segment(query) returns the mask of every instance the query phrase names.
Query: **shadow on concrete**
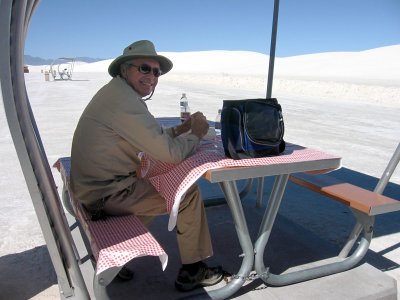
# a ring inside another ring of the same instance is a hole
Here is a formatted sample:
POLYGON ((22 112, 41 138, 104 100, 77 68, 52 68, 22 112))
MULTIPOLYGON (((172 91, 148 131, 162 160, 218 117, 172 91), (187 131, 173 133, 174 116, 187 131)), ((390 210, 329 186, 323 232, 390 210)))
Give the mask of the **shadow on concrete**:
MULTIPOLYGON (((348 207, 293 184, 289 183, 267 247, 265 251, 264 266, 269 266, 272 273, 279 274, 295 266, 302 265, 336 256, 340 251, 355 223, 351 212, 348 207)), ((167 218, 158 218, 151 228, 152 233, 165 248, 169 255, 169 264, 166 271, 162 272, 155 258, 145 258, 132 262, 129 267, 135 270, 135 279, 129 286, 129 292, 123 288, 126 283, 117 282, 109 287, 109 293, 117 298, 128 292, 134 294, 143 293, 147 300, 158 299, 162 294, 164 299, 177 299, 183 295, 173 290, 173 283, 180 265, 178 249, 172 234, 166 230, 167 218), (154 269, 149 267, 154 264, 158 266, 154 269)), ((214 256, 208 260, 209 265, 222 264, 226 270, 234 274, 239 270, 242 259, 240 257, 241 251, 229 210, 226 205, 207 208, 207 214, 213 239, 214 256)), ((274 180, 266 177, 265 182, 264 204, 262 209, 255 208, 256 184, 254 184, 252 192, 243 200, 244 209, 251 237, 255 241, 268 197, 269 192, 274 180)), ((390 247, 379 253, 369 250, 360 265, 367 263, 382 271, 386 271, 399 268, 397 263, 384 257, 385 251, 391 251, 399 247, 400 243, 390 247)), ((343 168, 331 174, 344 180, 368 189, 373 190, 379 179, 347 169, 343 168)), ((375 237, 400 232, 400 213, 390 213, 377 217, 375 237)), ((263 290, 270 289, 259 279, 247 283, 233 298, 249 293, 245 299, 256 299, 249 294, 256 293, 262 297, 263 290)), ((205 199, 222 195, 218 185, 212 185, 200 179, 199 183, 205 199)), ((400 194, 400 186, 390 183, 385 191, 386 195, 393 197, 400 194)), ((225 285, 221 283, 218 287, 225 285)), ((243 186, 244 182, 239 183, 243 186)))
MULTIPOLYGON (((349 209, 345 206, 289 182, 265 254, 265 266, 269 266, 272 273, 279 274, 292 267, 337 256, 354 224, 354 219, 349 209)), ((173 299, 198 293, 198 291, 182 294, 174 290, 174 281, 180 266, 179 253, 174 232, 167 232, 168 217, 158 217, 151 226, 150 230, 169 255, 169 264, 164 272, 157 257, 143 257, 134 260, 127 266, 135 272, 134 280, 125 282, 115 279, 108 288, 108 292, 112 299, 144 299, 148 300, 173 299)), ((29 299, 57 283, 56 277, 46 247, 42 246, 23 252, 0 257, 0 299, 29 299)), ((226 270, 234 274, 239 270, 241 262, 241 251, 229 209, 226 205, 207 207, 207 214, 214 247, 214 256, 206 262, 210 265, 222 264, 226 270)), ((255 207, 257 183, 253 183, 252 191, 242 200, 251 238, 255 241, 273 181, 271 178, 265 178, 265 188, 263 206, 260 210, 255 207)), ((369 250, 361 264, 367 263, 382 271, 397 269, 399 265, 395 262, 384 257, 385 254, 400 247, 400 243, 389 246, 380 252, 369 250)), ((374 238, 400 232, 400 212, 377 216, 374 238)), ((373 190, 379 179, 345 168, 332 173, 335 177, 368 189, 373 190)), ((248 281, 234 297, 247 294, 244 299, 257 299, 253 295, 258 295, 259 300, 269 288, 259 279, 248 281)), ((210 184, 203 179, 198 182, 205 198, 222 196, 219 186, 210 184)), ((400 186, 390 183, 384 194, 398 199, 400 193, 400 186)), ((243 180, 239 185, 239 190, 246 184, 243 180)), ((226 284, 222 282, 216 287, 221 287, 226 284)))
POLYGON ((48 251, 46 246, 40 246, 23 252, 7 255, 0 257, 0 299, 9 300, 24 300, 32 298, 53 285, 57 284, 57 278, 52 265, 48 251))
MULTIPOLYGON (((332 216, 332 219, 338 227, 345 225, 341 223, 348 223, 352 221, 347 215, 351 214, 351 210, 347 207, 339 203, 321 195, 291 183, 289 183, 286 192, 285 200, 282 206, 283 211, 290 209, 291 200, 300 199, 305 206, 300 208, 306 210, 311 207, 319 212, 323 212, 332 216)), ((380 179, 346 168, 342 168, 336 171, 331 172, 330 176, 336 177, 338 179, 350 183, 368 190, 373 191, 380 179)), ((376 216, 376 219, 374 231, 374 238, 400 232, 400 211, 383 214, 376 216)), ((400 201, 400 185, 389 182, 383 194, 389 197, 396 199, 400 201)), ((319 218, 319 223, 324 223, 325 218, 319 218)), ((304 216, 300 211, 300 215, 304 216)), ((315 217, 311 216, 311 220, 315 217)))

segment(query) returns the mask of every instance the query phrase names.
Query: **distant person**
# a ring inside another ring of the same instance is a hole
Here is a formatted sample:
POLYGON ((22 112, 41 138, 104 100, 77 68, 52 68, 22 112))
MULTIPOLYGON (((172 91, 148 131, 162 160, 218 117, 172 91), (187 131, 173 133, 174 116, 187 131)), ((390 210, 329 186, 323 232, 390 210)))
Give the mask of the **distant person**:
MULTIPOLYGON (((73 137, 71 160, 71 187, 74 194, 95 218, 100 218, 106 215, 115 215, 134 214, 147 226, 156 215, 167 214, 166 202, 155 189, 148 180, 138 177, 136 172, 140 165, 139 153, 144 152, 154 158, 167 163, 178 163, 195 152, 199 145, 200 140, 207 132, 209 127, 205 116, 200 112, 195 113, 183 123, 173 128, 163 129, 148 109, 144 97, 150 98, 158 84, 158 78, 171 70, 173 65, 169 59, 156 53, 153 42, 142 40, 133 43, 124 49, 123 54, 115 59, 110 65, 108 71, 113 78, 97 92, 82 114, 73 137), (190 130, 189 134, 181 136, 190 130)), ((188 191, 181 202, 177 219, 176 232, 182 265, 175 282, 177 290, 188 291, 198 287, 214 285, 223 280, 224 272, 221 267, 210 268, 202 261, 213 255, 211 240, 204 207, 198 186, 193 185, 188 191)))

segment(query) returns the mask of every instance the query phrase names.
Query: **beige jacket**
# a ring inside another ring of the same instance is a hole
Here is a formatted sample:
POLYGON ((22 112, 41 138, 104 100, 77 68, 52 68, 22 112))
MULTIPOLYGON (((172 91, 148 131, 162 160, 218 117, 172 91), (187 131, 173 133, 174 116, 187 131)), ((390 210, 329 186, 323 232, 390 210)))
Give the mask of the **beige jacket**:
POLYGON ((173 138, 171 129, 164 130, 149 111, 145 103, 137 93, 121 77, 116 77, 98 91, 86 108, 81 116, 74 134, 71 155, 71 187, 74 194, 88 209, 95 209, 99 200, 122 190, 131 185, 137 180, 136 171, 140 163, 138 156, 138 152, 144 152, 156 159, 171 163, 178 163, 194 152, 199 144, 199 138, 192 134, 182 137, 173 138))

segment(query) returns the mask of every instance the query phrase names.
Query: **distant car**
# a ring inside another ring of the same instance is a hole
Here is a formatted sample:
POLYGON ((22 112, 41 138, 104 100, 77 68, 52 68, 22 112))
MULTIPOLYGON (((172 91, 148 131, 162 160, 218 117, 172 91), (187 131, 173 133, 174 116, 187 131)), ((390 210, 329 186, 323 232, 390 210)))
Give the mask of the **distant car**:
POLYGON ((24 73, 29 73, 29 70, 28 66, 24 66, 24 73))

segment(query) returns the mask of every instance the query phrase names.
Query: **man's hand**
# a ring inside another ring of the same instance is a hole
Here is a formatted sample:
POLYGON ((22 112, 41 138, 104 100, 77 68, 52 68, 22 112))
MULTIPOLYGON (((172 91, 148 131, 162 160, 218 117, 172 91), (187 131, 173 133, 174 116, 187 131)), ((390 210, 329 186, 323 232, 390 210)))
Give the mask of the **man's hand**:
POLYGON ((177 135, 180 135, 187 132, 191 129, 191 120, 192 116, 188 118, 184 121, 184 122, 176 127, 177 134, 178 132, 179 134, 177 135))
POLYGON ((207 134, 209 127, 209 125, 207 121, 205 116, 200 112, 196 112, 195 114, 191 115, 190 119, 191 121, 191 127, 192 133, 201 139, 203 137, 207 134))
MULTIPOLYGON (((198 125, 202 123, 205 119, 205 122, 207 122, 205 117, 201 112, 197 112, 193 114, 181 124, 173 128, 174 136, 178 136, 182 134, 187 132, 192 129, 192 134, 193 132, 193 125, 195 121, 196 125, 195 125, 197 129, 195 135, 200 137, 205 136, 200 134, 201 129, 198 129, 203 125, 198 125), (198 120, 204 120, 200 121, 198 120), (197 119, 194 121, 193 120, 197 119)), ((207 129, 206 134, 208 131, 208 126, 207 129)))

